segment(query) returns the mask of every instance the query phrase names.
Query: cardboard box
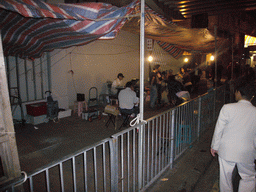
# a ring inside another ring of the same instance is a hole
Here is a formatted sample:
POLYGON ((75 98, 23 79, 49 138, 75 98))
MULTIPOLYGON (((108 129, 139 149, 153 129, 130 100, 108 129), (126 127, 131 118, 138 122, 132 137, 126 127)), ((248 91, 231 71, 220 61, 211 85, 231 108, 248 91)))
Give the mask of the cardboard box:
POLYGON ((27 122, 32 124, 35 125, 43 123, 47 123, 49 120, 47 117, 47 115, 34 116, 28 115, 27 116, 27 122))
POLYGON ((58 118, 63 118, 71 116, 71 111, 73 110, 69 109, 64 110, 66 111, 59 111, 58 116, 58 118))
POLYGON ((92 112, 89 113, 87 112, 82 112, 82 119, 88 120, 90 116, 91 117, 94 119, 94 118, 98 118, 99 114, 100 114, 99 111, 96 111, 92 112))
POLYGON ((47 113, 47 103, 45 102, 38 102, 40 103, 35 103, 27 104, 26 107, 27 113, 28 115, 36 117, 37 116, 46 115, 47 113))

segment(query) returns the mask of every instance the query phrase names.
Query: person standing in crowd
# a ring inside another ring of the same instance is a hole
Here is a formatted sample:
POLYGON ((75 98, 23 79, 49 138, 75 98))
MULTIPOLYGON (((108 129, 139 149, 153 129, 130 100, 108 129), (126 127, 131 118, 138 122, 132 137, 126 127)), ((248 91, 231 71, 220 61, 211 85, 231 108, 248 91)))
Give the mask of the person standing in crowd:
POLYGON ((117 77, 113 82, 111 87, 111 91, 113 95, 116 95, 118 92, 117 88, 119 87, 123 87, 123 81, 124 75, 121 73, 120 72, 117 76, 117 77))
POLYGON ((182 83, 183 83, 183 78, 185 74, 185 70, 184 67, 181 67, 179 72, 180 73, 176 74, 175 79, 182 83))
POLYGON ((200 79, 202 74, 202 70, 200 69, 198 64, 196 63, 195 62, 195 66, 194 71, 193 69, 190 73, 191 78, 192 88, 191 92, 193 92, 197 93, 199 85, 200 79))
POLYGON ((185 70, 185 73, 183 77, 183 83, 186 89, 190 94, 191 92, 192 86, 191 77, 188 70, 185 70))
POLYGON ((153 70, 150 75, 150 83, 151 87, 150 92, 150 108, 154 109, 156 104, 157 98, 159 103, 159 96, 161 101, 161 82, 162 80, 160 70, 160 65, 158 64, 154 66, 153 70), (159 92, 160 90, 160 94, 159 92))
POLYGON ((255 87, 252 85, 243 83, 244 84, 236 89, 235 96, 237 103, 225 104, 222 108, 219 115, 216 125, 211 145, 211 152, 212 156, 218 155, 220 171, 220 191, 223 192, 233 191, 232 180, 232 173, 236 165, 241 178, 239 185, 239 192, 255 192, 255 174, 256 176, 254 160, 256 159, 256 107, 253 106, 251 102, 254 96, 255 92, 255 87))
POLYGON ((161 89, 161 101, 162 105, 168 105, 170 104, 168 98, 168 92, 167 87, 168 79, 168 75, 169 75, 167 71, 164 71, 160 74, 162 74, 162 78, 161 89))

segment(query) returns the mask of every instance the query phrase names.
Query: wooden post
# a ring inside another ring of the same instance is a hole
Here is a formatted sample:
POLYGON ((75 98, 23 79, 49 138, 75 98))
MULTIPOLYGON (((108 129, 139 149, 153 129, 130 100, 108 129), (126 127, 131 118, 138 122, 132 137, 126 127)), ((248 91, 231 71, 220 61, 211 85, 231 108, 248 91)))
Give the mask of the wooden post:
POLYGON ((1 161, 3 169, 3 175, 1 175, 0 180, 2 184, 6 181, 16 177, 19 177, 21 174, 19 159, 18 154, 16 142, 16 136, 15 136, 13 120, 12 115, 10 102, 7 81, 6 74, 6 70, 4 61, 4 57, 2 45, 2 40, 0 37, 0 153, 1 161))

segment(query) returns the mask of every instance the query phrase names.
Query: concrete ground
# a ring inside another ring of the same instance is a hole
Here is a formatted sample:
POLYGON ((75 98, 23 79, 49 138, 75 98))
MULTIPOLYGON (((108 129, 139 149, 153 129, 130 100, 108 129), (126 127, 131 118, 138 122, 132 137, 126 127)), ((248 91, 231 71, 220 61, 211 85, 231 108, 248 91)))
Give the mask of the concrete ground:
POLYGON ((189 191, 198 192, 214 192, 219 191, 218 184, 218 164, 217 157, 213 158, 210 153, 210 146, 213 130, 213 128, 209 128, 202 136, 198 141, 194 143, 192 148, 186 151, 184 155, 174 164, 173 168, 163 174, 146 192, 160 192, 164 191, 187 192, 191 192, 189 191))

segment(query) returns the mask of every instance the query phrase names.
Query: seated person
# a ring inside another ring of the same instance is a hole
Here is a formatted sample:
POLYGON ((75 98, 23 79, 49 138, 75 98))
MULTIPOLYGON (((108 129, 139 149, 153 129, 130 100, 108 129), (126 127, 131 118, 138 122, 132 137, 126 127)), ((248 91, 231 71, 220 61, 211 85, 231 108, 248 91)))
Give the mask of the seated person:
POLYGON ((116 88, 123 87, 123 81, 122 81, 124 77, 125 76, 121 73, 120 72, 117 76, 117 77, 113 82, 111 87, 111 91, 113 95, 117 95, 118 93, 118 89, 116 88))
POLYGON ((169 102, 173 104, 174 106, 177 105, 181 104, 182 103, 182 99, 177 96, 177 93, 184 91, 186 91, 186 90, 183 84, 180 82, 176 80, 174 75, 170 76, 169 76, 167 84, 168 90, 168 94, 169 102))
POLYGON ((125 89, 121 90, 118 96, 119 104, 120 111, 121 113, 130 114, 134 113, 136 117, 139 112, 139 108, 135 105, 138 105, 139 101, 139 99, 136 95, 135 90, 134 92, 133 88, 134 90, 133 83, 130 81, 126 83, 125 89))

